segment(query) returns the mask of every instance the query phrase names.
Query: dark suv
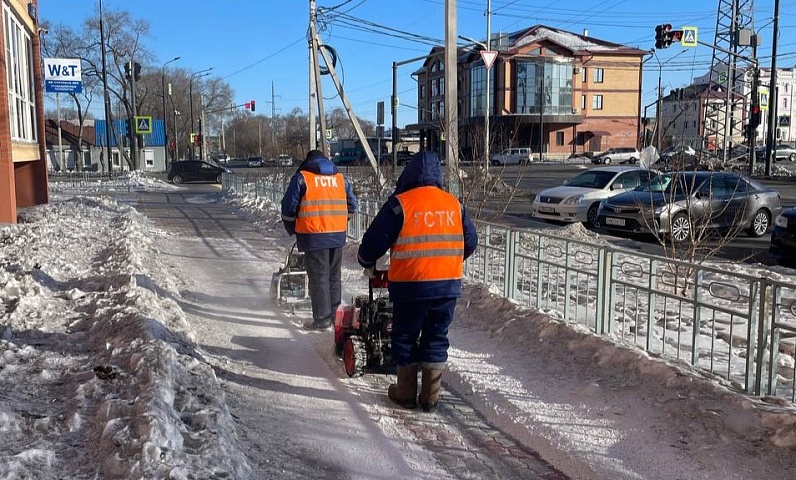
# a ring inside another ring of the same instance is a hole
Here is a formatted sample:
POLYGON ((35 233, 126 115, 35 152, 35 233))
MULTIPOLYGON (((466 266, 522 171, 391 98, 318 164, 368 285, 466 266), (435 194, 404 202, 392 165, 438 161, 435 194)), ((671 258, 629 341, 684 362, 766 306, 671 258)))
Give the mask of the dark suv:
POLYGON ((207 162, 198 160, 185 160, 172 163, 167 179, 175 184, 181 184, 185 182, 199 181, 203 181, 221 183, 223 173, 231 173, 231 170, 221 166, 207 162))

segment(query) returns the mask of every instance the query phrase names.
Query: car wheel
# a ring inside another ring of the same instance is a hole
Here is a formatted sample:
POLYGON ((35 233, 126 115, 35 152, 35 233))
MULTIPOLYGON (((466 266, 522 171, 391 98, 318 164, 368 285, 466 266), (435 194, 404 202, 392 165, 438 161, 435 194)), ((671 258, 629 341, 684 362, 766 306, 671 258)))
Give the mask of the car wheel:
POLYGON ((223 174, 218 174, 217 178, 216 179, 216 183, 221 184, 222 184, 223 176, 223 174))
POLYGON ((491 162, 493 166, 500 166, 500 162, 496 160, 494 160, 491 162))
POLYGON ((183 177, 180 175, 176 175, 172 178, 172 182, 175 184, 182 184, 184 181, 183 177))
POLYGON ((611 163, 611 158, 607 157, 603 159, 603 163, 607 165, 611 163))
POLYGON ((767 231, 770 225, 771 218, 769 213, 764 209, 759 209, 754 215, 752 219, 751 225, 747 232, 750 237, 758 238, 764 235, 767 231))
POLYGON ((597 224, 599 203, 594 203, 596 204, 591 205, 587 212, 586 221, 584 224, 587 228, 596 228, 597 224))
POLYGON ((675 242, 680 243, 688 241, 691 236, 691 222, 687 215, 683 213, 678 213, 673 218, 670 225, 670 233, 671 237, 675 242))
POLYGON ((629 164, 635 164, 637 161, 637 159, 631 157, 628 161, 629 164))
POLYGON ((791 153, 788 158, 790 162, 796 161, 796 153, 791 153))

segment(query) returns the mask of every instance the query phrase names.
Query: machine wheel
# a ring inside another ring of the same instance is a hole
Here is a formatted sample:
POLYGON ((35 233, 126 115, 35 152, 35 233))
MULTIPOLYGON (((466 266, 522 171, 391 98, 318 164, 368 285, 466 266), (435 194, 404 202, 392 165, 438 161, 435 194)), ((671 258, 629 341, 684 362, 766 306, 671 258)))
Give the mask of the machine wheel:
POLYGON ((607 157, 603 159, 603 163, 606 165, 607 165, 611 164, 611 160, 612 161, 610 157, 607 157))
POLYGON ((597 224, 599 203, 594 203, 596 204, 591 205, 587 212, 587 218, 585 223, 584 221, 584 225, 588 228, 596 228, 597 224))
POLYGON ((628 161, 629 165, 630 163, 631 165, 636 163, 637 161, 637 159, 631 157, 628 161))
POLYGON ((367 360, 367 355, 366 348, 363 341, 357 336, 349 336, 345 341, 343 348, 343 361, 346 373, 350 378, 363 376, 367 360))
POLYGON ((788 158, 790 162, 796 161, 796 153, 791 153, 788 158))
POLYGON ((182 176, 180 175, 175 175, 172 180, 173 183, 176 184, 182 184, 184 180, 182 176))
POLYGON ((218 174, 217 176, 216 183, 221 184, 223 183, 223 176, 222 174, 218 174))

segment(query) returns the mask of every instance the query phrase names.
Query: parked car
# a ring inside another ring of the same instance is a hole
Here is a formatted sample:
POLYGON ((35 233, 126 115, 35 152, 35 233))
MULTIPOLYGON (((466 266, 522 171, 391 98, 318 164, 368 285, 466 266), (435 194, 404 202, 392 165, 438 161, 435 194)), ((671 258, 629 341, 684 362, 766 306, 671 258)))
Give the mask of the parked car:
POLYGON ((167 179, 175 184, 181 184, 186 182, 201 181, 208 181, 221 183, 223 173, 232 173, 230 169, 212 163, 199 160, 182 160, 180 161, 172 162, 170 168, 167 179))
POLYGON ((657 172, 647 170, 641 167, 606 166, 608 167, 597 167, 581 173, 569 180, 564 185, 544 190, 537 195, 533 202, 532 211, 533 216, 542 219, 571 223, 580 222, 591 228, 595 225, 597 218, 597 212, 601 201, 613 196, 633 189, 649 181, 657 172))
POLYGON ((592 158, 592 163, 599 164, 626 163, 635 164, 638 160, 640 156, 640 152, 634 147, 617 147, 615 148, 611 148, 603 152, 596 155, 592 158))
POLYGON ((765 234, 774 218, 781 213, 781 198, 778 192, 757 182, 733 173, 689 171, 663 174, 654 178, 646 185, 610 198, 602 202, 598 211, 598 226, 610 231, 640 233, 651 233, 657 236, 668 236, 676 242, 686 242, 691 240, 695 231, 726 229, 745 230, 749 236, 759 237, 765 234))
POLYGON ((230 158, 227 154, 221 153, 214 153, 216 154, 211 154, 210 159, 220 164, 225 164, 229 162, 230 158))
POLYGON ((247 167, 251 168, 255 168, 264 167, 265 165, 265 160, 263 157, 259 156, 250 156, 247 160, 247 167))
POLYGON ((784 211, 775 218, 771 238, 769 250, 769 254, 782 265, 792 266, 796 265, 796 207, 784 211))
POLYGON ((530 148, 523 147, 511 148, 505 150, 499 154, 490 155, 490 161, 492 165, 496 166, 516 164, 523 165, 530 164, 533 160, 533 156, 530 148))
POLYGON ((690 146, 686 145, 673 145, 666 148, 660 152, 659 156, 659 160, 661 159, 670 158, 678 156, 688 156, 693 157, 697 155, 695 149, 690 146))

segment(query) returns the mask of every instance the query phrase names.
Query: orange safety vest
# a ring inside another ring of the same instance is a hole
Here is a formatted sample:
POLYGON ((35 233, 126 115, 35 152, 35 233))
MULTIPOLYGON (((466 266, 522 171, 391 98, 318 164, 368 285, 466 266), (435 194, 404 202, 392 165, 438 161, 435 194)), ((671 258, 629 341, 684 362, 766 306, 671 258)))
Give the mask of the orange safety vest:
POLYGON ((306 192, 300 201, 295 227, 295 232, 304 234, 345 232, 347 228, 348 213, 347 208, 347 196, 343 176, 339 173, 332 176, 328 175, 320 175, 305 171, 300 171, 306 185, 306 192))
POLYGON ((462 278, 463 272, 464 239, 461 206, 458 200, 452 195, 436 187, 426 186, 412 189, 396 196, 402 208, 404 219, 402 227, 390 254, 389 281, 401 282, 451 280, 462 278))

